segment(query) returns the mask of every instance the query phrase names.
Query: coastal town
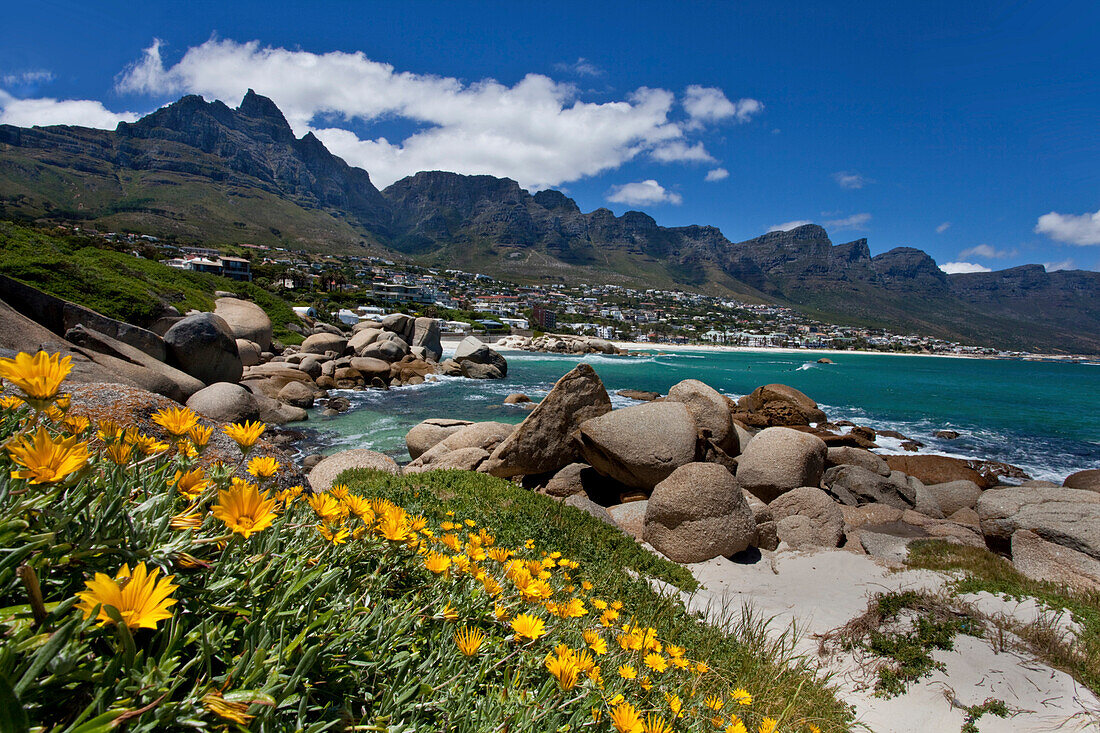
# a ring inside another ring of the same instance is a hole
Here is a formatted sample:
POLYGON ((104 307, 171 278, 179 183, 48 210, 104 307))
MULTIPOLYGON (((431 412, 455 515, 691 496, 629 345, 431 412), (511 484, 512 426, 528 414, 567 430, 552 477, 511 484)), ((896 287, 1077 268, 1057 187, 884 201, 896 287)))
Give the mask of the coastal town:
POLYGON ((884 329, 822 322, 786 306, 744 301, 678 289, 633 288, 620 285, 573 283, 517 283, 455 269, 434 269, 381 257, 313 253, 252 245, 233 245, 222 249, 170 245, 150 235, 109 233, 101 236, 116 245, 143 245, 130 253, 158 259, 169 266, 254 282, 296 303, 303 314, 330 316, 350 326, 397 310, 438 318, 443 336, 479 335, 496 338, 513 334, 526 336, 553 331, 622 342, 686 345, 717 345, 760 348, 849 350, 1021 358, 1030 354, 982 345, 966 344, 913 333, 901 334, 884 329))

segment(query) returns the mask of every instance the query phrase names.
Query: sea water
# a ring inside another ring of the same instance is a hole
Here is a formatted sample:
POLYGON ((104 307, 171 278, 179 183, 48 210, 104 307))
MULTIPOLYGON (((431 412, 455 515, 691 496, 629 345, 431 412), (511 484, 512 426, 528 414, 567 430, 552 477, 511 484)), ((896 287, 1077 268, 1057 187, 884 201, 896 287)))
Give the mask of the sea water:
MULTIPOLYGON (((505 380, 474 380, 446 377, 421 385, 384 390, 333 390, 351 401, 350 412, 327 418, 314 409, 307 424, 324 453, 356 447, 381 451, 407 462, 404 434, 415 424, 430 417, 518 423, 529 413, 523 406, 501 404, 507 395, 520 391, 536 401, 545 396, 556 381, 579 362, 590 364, 602 379, 617 409, 637 402, 613 394, 619 389, 637 389, 664 393, 682 379, 695 378, 736 399, 762 384, 781 383, 797 388, 816 400, 831 420, 847 420, 878 429, 893 429, 925 444, 920 452, 997 460, 1023 467, 1033 478, 1060 481, 1071 472, 1100 466, 1100 364, 846 353, 828 353, 834 364, 818 364, 821 353, 764 351, 679 351, 626 357, 596 355, 570 356, 507 351, 508 375, 505 380), (946 429, 961 433, 954 441, 934 437, 934 432, 946 429)), ((903 453, 898 440, 880 437, 881 453, 903 453)))

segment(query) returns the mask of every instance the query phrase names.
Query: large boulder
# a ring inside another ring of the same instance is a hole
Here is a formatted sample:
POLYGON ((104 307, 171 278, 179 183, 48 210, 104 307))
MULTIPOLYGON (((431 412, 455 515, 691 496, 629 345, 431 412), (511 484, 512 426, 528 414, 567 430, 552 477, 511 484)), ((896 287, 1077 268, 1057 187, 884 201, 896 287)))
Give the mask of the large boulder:
POLYGON ((768 503, 787 491, 803 486, 818 486, 821 481, 827 449, 825 443, 815 436, 788 428, 772 427, 764 430, 755 436, 738 459, 737 477, 740 484, 746 489, 768 503))
POLYGON ((826 459, 826 468, 831 468, 840 465, 857 465, 885 477, 890 475, 891 469, 885 460, 880 456, 862 448, 847 446, 828 447, 826 459))
POLYGON ((763 418, 762 425, 776 426, 821 423, 826 421, 826 417, 815 401, 795 388, 780 384, 762 385, 739 401, 740 407, 763 418))
POLYGON ((449 436, 474 423, 470 421, 441 418, 430 418, 419 423, 409 430, 405 438, 408 451, 411 459, 416 459, 431 448, 449 436))
POLYGON ((385 360, 368 357, 352 357, 349 362, 349 366, 359 372, 368 384, 376 377, 385 381, 390 380, 391 370, 391 364, 385 360))
POLYGON ((694 460, 697 438, 695 422, 684 404, 671 402, 650 402, 626 407, 582 422, 577 435, 581 453, 587 462, 599 472, 631 487, 649 490, 665 479, 677 468, 694 460))
POLYGON ((260 420, 260 406, 252 392, 240 384, 225 382, 218 382, 194 393, 186 403, 187 407, 204 416, 220 422, 239 422, 260 420))
POLYGON ((733 426, 729 402, 716 390, 697 379, 687 379, 676 384, 670 390, 665 400, 684 404, 693 417, 700 432, 711 439, 722 451, 731 456, 736 456, 739 451, 738 437, 733 426))
POLYGON ((303 382, 289 382, 280 389, 276 399, 286 404, 305 409, 313 407, 315 399, 314 391, 309 388, 303 382))
POLYGON ((476 471, 489 456, 489 452, 477 447, 469 447, 450 451, 438 459, 427 465, 409 465, 405 470, 406 475, 429 471, 450 469, 459 470, 476 471))
POLYGON ((464 366, 468 362, 475 364, 487 365, 495 367, 502 377, 507 375, 507 363, 503 356, 475 337, 471 336, 464 339, 456 348, 453 360, 460 365, 464 366))
POLYGON ((716 557, 733 555, 747 548, 755 541, 757 533, 756 522, 735 478, 725 467, 709 463, 688 463, 679 467, 654 487, 645 512, 643 539, 671 560, 682 563, 702 562, 716 557))
POLYGON ((461 375, 471 379, 502 379, 506 376, 498 367, 493 364, 485 364, 469 361, 460 363, 461 375))
POLYGON ((844 535, 844 516, 839 507, 827 493, 816 487, 799 487, 783 494, 769 504, 768 508, 773 519, 777 524, 779 538, 795 548, 810 546, 836 547, 844 535), (797 516, 806 520, 805 525, 801 524, 792 532, 788 532, 782 520, 793 516, 797 516))
POLYGON ((308 480, 314 491, 327 491, 331 489, 339 474, 347 470, 358 469, 373 469, 396 475, 401 475, 401 469, 392 458, 384 454, 365 449, 354 449, 344 451, 328 456, 316 465, 309 473, 308 480))
POLYGON ((347 339, 340 335, 325 332, 312 334, 304 340, 300 348, 300 353, 307 354, 324 354, 331 351, 339 355, 343 354, 348 343, 347 339))
POLYGON ((237 338, 235 340, 240 358, 244 367, 256 366, 260 364, 262 360, 262 350, 259 344, 253 341, 245 339, 237 338))
POLYGON ((224 319, 212 313, 200 313, 183 318, 169 329, 164 336, 170 363, 208 385, 220 382, 239 382, 243 372, 243 366, 232 331, 224 319))
POLYGON ((1100 561, 1081 552, 1046 541, 1036 533, 1028 530, 1018 530, 1012 535, 1011 542, 1012 563, 1017 570, 1031 579, 1063 585, 1067 585, 1086 592, 1100 592, 1100 561))
POLYGON ((128 381, 148 390, 183 402, 205 385, 200 380, 186 373, 152 357, 140 349, 78 324, 65 333, 65 337, 85 356, 124 377, 128 381))
POLYGON ((489 421, 469 424, 449 435, 416 458, 408 465, 431 465, 452 451, 464 448, 476 447, 491 453, 504 440, 511 434, 515 427, 511 424, 489 421))
POLYGON ((1063 483, 1063 487, 1076 489, 1100 492, 1100 469, 1089 469, 1076 472, 1068 476, 1063 483))
POLYGON ((970 481, 958 480, 950 482, 926 485, 927 490, 931 493, 944 515, 949 516, 962 509, 974 509, 983 492, 978 485, 970 481))
POLYGON ((842 504, 853 506, 871 503, 885 504, 904 511, 911 509, 931 517, 943 518, 944 514, 934 496, 922 482, 897 470, 885 477, 857 465, 842 465, 827 469, 822 480, 829 492, 842 504))
POLYGON ((380 328, 371 328, 359 329, 357 328, 348 342, 348 347, 356 356, 362 356, 367 347, 375 343, 383 332, 380 328))
POLYGON ((1081 552, 1094 558, 1100 559, 1100 493, 1087 490, 1030 487, 1026 488, 1007 488, 984 491, 976 506, 980 518, 982 533, 991 545, 1006 548, 1016 530, 1029 530, 1049 542, 1081 552))
POLYGON ((411 316, 401 313, 395 313, 384 317, 381 322, 382 327, 386 330, 399 335, 406 339, 410 337, 413 332, 415 325, 415 319, 411 316))
POLYGON ((886 456, 887 462, 892 470, 899 470, 920 480, 926 484, 944 483, 957 480, 970 480, 984 490, 1000 484, 1002 478, 1006 477, 1016 480, 1026 480, 1030 478, 1027 474, 1017 467, 998 462, 973 459, 963 459, 940 455, 923 454, 919 455, 894 455, 886 456))
POLYGON ((500 477, 542 473, 554 471, 574 461, 577 456, 576 447, 570 437, 584 421, 611 412, 611 402, 602 382, 590 365, 580 364, 559 380, 548 394, 516 429, 494 451, 484 469, 492 475, 500 477))
POLYGON ((415 319, 409 346, 425 348, 427 360, 438 362, 442 356, 443 351, 440 336, 439 322, 436 318, 420 317, 415 319))
POLYGON ((228 297, 223 297, 216 300, 214 313, 226 321, 236 339, 243 339, 255 342, 261 347, 261 351, 267 351, 271 349, 272 335, 272 324, 270 319, 263 309, 254 303, 236 298, 228 297))
POLYGON ((640 541, 644 540, 645 517, 648 506, 648 499, 610 506, 607 510, 619 528, 625 533, 640 541))

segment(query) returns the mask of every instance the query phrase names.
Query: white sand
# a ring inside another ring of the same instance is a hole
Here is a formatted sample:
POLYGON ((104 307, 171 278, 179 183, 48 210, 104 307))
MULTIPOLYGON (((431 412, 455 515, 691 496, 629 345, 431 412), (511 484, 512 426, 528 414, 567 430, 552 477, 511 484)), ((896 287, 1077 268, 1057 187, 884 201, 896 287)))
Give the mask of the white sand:
MULTIPOLYGON (((835 674, 842 699, 855 706, 858 722, 879 733, 926 733, 930 731, 959 731, 966 717, 959 705, 973 706, 995 697, 1019 712, 1006 720, 987 715, 978 722, 982 733, 1100 730, 1100 700, 1066 674, 1017 652, 996 650, 988 641, 959 634, 952 652, 935 652, 934 657, 946 665, 946 671, 937 671, 909 686, 907 693, 890 699, 874 697, 875 670, 852 654, 839 652, 820 661, 835 674)), ((844 550, 823 550, 812 553, 781 550, 776 553, 766 553, 754 564, 739 564, 723 558, 687 566, 705 588, 684 599, 691 609, 705 611, 716 623, 726 614, 739 615, 743 604, 749 604, 759 617, 770 618, 769 633, 780 634, 794 625, 798 635, 797 652, 818 659, 819 636, 839 627, 866 610, 869 597, 876 593, 910 589, 939 591, 949 579, 945 574, 921 570, 893 571, 868 556, 844 550)), ((1021 605, 984 594, 967 598, 987 613, 1013 613, 1023 621, 1033 620, 1039 611, 1034 603, 1021 605)))

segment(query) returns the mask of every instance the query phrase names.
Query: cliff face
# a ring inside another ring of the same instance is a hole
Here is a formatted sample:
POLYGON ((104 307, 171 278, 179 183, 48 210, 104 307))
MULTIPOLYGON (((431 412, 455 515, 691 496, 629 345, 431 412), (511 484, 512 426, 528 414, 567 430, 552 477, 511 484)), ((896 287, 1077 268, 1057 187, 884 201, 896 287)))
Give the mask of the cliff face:
POLYGON ((1037 264, 999 272, 946 276, 924 251, 903 246, 872 257, 865 238, 834 245, 823 228, 812 224, 733 243, 711 226, 661 227, 646 213, 631 211, 619 216, 604 207, 586 213, 560 191, 527 192, 511 179, 433 171, 416 173, 379 192, 366 172, 331 154, 312 133, 298 139, 273 101, 249 91, 236 109, 191 95, 113 132, 61 126, 27 129, 0 125, 0 217, 89 220, 105 228, 128 228, 203 242, 244 242, 347 252, 367 246, 437 265, 449 264, 524 279, 610 281, 649 287, 684 287, 750 299, 796 305, 823 318, 1012 346, 1100 352, 1100 274, 1085 272, 1047 273, 1037 264))

